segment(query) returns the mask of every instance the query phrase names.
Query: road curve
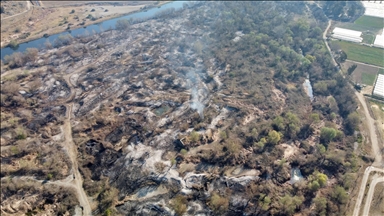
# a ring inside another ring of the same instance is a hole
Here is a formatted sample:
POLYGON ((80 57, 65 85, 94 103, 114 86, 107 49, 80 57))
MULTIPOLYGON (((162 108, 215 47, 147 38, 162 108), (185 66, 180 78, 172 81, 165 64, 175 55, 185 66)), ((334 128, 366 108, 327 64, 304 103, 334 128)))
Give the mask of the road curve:
POLYGON ((384 177, 380 176, 376 174, 375 174, 373 178, 374 178, 370 185, 369 190, 367 195, 365 204, 364 208, 363 213, 364 216, 366 215, 367 216, 369 215, 369 212, 371 204, 372 199, 375 189, 377 183, 384 182, 384 177))
MULTIPOLYGON (((369 176, 372 171, 380 172, 384 173, 384 169, 374 168, 376 167, 370 166, 368 167, 367 167, 364 173, 363 179, 361 184, 360 187, 354 210, 353 215, 354 216, 359 216, 360 208, 362 201, 364 197, 364 194, 367 182, 369 176)), ((370 200, 365 203, 369 203, 372 201, 370 200)))

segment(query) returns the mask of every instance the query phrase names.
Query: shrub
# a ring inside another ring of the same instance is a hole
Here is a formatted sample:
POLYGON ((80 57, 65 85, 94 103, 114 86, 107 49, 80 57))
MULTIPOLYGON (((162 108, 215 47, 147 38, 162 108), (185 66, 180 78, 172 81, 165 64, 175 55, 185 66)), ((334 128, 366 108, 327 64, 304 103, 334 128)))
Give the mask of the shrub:
POLYGON ((191 142, 195 143, 199 141, 200 137, 200 134, 195 131, 192 131, 190 134, 189 139, 190 137, 191 142))
POLYGON ((220 137, 221 139, 226 140, 228 137, 226 131, 220 131, 220 137))
POLYGON ((16 131, 16 139, 21 140, 26 139, 27 136, 25 130, 21 128, 17 128, 16 131))
POLYGON ((227 197, 222 197, 216 193, 214 193, 211 197, 209 201, 209 207, 214 211, 217 213, 223 213, 227 211, 229 206, 229 201, 227 197))
POLYGON ((11 40, 9 44, 8 43, 8 47, 10 47, 11 49, 15 49, 18 47, 18 43, 14 40, 11 40))
POLYGON ((65 34, 67 35, 60 35, 54 42, 53 46, 56 48, 67 45, 71 44, 72 40, 73 42, 73 37, 69 34, 65 34))
POLYGON ((118 20, 116 23, 115 29, 116 28, 118 30, 124 30, 128 28, 130 24, 129 20, 125 19, 120 19, 122 20, 118 20))
POLYGON ((180 216, 184 214, 186 212, 187 208, 187 200, 184 196, 180 195, 178 195, 173 199, 171 201, 171 206, 175 211, 176 215, 180 216))
POLYGON ((183 155, 185 155, 187 152, 187 150, 185 149, 181 149, 180 153, 183 155))
POLYGON ((76 13, 75 12, 74 8, 73 10, 71 10, 70 14, 76 13))

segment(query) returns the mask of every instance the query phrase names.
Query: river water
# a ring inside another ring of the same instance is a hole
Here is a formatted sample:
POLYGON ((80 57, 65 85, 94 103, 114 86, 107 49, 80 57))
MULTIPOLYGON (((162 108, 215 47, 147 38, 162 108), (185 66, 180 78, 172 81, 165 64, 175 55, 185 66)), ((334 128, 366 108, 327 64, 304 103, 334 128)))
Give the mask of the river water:
POLYGON ((73 36, 73 37, 78 36, 84 35, 88 33, 96 32, 98 33, 102 31, 107 30, 111 28, 114 29, 117 21, 121 19, 140 19, 149 18, 166 9, 173 8, 177 9, 182 8, 184 3, 188 3, 188 1, 174 1, 163 5, 159 8, 157 7, 146 10, 148 11, 143 11, 134 13, 124 16, 104 21, 100 23, 87 26, 76 29, 71 30, 71 32, 65 32, 52 35, 46 38, 42 38, 27 42, 19 44, 19 46, 15 49, 11 49, 10 47, 6 47, 1 49, 1 59, 4 59, 4 56, 13 54, 15 52, 24 52, 28 48, 39 48, 37 49, 43 48, 46 41, 53 43, 60 35, 65 35, 69 34, 73 36))

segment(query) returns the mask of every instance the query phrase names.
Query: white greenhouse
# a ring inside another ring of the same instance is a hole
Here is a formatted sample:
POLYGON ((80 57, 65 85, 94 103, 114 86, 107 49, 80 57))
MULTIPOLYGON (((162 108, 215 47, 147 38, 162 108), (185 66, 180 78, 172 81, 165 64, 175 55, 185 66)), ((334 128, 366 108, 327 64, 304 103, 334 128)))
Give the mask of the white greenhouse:
POLYGON ((383 74, 379 74, 377 78, 377 80, 373 91, 373 95, 376 96, 384 98, 384 76, 383 74))
POLYGON ((377 47, 384 48, 384 28, 381 35, 377 35, 374 42, 373 46, 377 47))
POLYGON ((361 43, 363 39, 361 36, 362 32, 337 27, 333 30, 333 34, 332 37, 335 38, 348 41, 357 42, 361 43))

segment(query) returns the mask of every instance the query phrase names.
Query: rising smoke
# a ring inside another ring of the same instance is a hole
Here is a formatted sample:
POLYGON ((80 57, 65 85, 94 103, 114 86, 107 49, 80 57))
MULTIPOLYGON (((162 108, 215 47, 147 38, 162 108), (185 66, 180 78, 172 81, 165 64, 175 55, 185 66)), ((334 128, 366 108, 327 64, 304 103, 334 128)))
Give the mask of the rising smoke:
POLYGON ((197 70, 193 70, 189 72, 188 71, 187 77, 188 85, 191 90, 191 96, 190 107, 198 112, 198 113, 203 120, 204 116, 204 109, 205 107, 203 103, 204 96, 207 92, 207 90, 203 87, 202 86, 202 82, 199 76, 199 72, 197 70))

